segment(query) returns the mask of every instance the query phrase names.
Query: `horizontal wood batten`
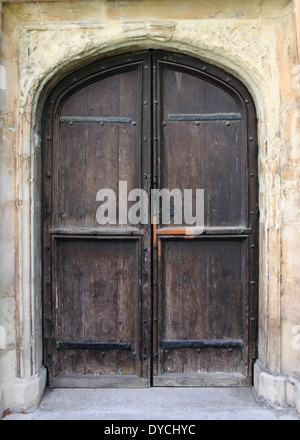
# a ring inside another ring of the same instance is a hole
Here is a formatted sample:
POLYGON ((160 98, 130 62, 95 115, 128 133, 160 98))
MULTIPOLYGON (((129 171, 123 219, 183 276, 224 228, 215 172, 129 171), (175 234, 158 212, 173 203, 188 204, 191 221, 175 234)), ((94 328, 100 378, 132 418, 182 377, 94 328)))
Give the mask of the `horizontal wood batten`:
POLYGON ((79 374, 60 374, 57 376, 51 377, 49 381, 49 387, 58 388, 121 388, 125 389, 144 388, 149 387, 149 381, 147 378, 143 378, 133 375, 115 375, 79 374))

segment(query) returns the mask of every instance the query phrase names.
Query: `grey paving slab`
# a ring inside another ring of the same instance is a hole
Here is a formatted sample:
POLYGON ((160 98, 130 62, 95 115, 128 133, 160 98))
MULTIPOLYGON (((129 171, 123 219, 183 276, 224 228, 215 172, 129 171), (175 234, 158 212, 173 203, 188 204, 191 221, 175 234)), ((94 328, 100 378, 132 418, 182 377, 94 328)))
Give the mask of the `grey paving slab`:
POLYGON ((2 420, 300 420, 295 410, 291 408, 274 408, 257 399, 251 386, 240 388, 165 388, 129 389, 47 389, 39 407, 29 414, 9 414, 2 420))

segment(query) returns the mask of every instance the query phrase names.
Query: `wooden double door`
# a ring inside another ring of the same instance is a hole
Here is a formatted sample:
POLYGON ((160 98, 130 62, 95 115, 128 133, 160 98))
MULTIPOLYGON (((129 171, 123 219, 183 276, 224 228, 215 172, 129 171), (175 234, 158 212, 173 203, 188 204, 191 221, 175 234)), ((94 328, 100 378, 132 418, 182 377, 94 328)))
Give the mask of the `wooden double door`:
POLYGON ((173 53, 149 51, 101 60, 68 76, 52 90, 45 105, 43 136, 43 275, 44 361, 48 370, 49 386, 57 387, 226 386, 251 384, 252 365, 256 355, 257 309, 257 153, 255 109, 249 93, 239 81, 229 74, 204 62, 173 53), (152 189, 178 190, 184 196, 186 189, 192 190, 194 216, 197 208, 195 197, 196 188, 204 191, 204 227, 200 230, 182 215, 182 224, 175 224, 176 213, 184 207, 184 197, 181 206, 170 197, 169 218, 162 218, 161 208, 154 216, 151 212, 152 189), (144 191, 144 204, 137 206, 136 188, 144 191), (131 207, 142 221, 130 223, 129 214, 131 207), (101 213, 108 218, 107 224, 99 222, 99 208, 106 204, 101 213), (99 190, 109 189, 107 197, 99 198, 99 190))

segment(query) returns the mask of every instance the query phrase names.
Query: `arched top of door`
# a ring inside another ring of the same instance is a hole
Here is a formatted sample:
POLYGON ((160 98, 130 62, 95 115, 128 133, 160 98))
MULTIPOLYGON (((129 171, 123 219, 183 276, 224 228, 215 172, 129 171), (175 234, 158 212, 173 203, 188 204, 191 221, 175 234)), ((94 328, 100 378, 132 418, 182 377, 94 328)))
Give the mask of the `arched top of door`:
POLYGON ((72 94, 89 85, 118 73, 135 68, 140 64, 141 68, 157 70, 166 68, 190 75, 209 83, 212 87, 216 87, 223 90, 224 94, 230 95, 235 101, 240 112, 249 120, 256 121, 256 115, 255 106, 251 95, 244 84, 233 75, 218 67, 194 57, 175 52, 156 50, 146 50, 148 51, 132 52, 121 55, 112 56, 95 61, 69 74, 53 87, 47 98, 44 108, 44 117, 55 117, 60 111, 64 103, 72 94), (152 63, 155 57, 156 63, 152 63))

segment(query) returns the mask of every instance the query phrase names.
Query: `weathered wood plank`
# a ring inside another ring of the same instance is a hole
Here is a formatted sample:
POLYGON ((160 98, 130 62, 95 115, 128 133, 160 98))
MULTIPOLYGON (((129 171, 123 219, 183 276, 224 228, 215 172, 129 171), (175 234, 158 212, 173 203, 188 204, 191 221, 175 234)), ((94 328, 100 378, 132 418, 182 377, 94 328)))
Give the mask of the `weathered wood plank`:
POLYGON ((153 385, 159 387, 175 386, 182 387, 224 387, 247 386, 251 386, 251 379, 239 373, 198 373, 193 374, 165 374, 161 376, 155 376, 154 378, 153 385))
POLYGON ((120 388, 140 388, 149 387, 149 382, 147 379, 141 378, 137 376, 123 375, 96 375, 88 374, 84 375, 80 374, 73 375, 59 375, 51 378, 49 382, 49 387, 52 388, 120 388))

